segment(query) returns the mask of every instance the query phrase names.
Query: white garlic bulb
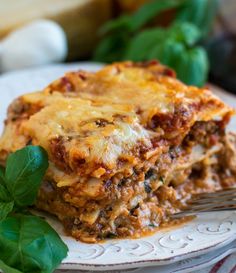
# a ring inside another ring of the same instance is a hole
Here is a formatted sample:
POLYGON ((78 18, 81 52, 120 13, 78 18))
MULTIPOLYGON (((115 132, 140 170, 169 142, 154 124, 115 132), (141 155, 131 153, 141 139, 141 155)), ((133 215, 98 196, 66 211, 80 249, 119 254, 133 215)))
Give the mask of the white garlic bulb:
POLYGON ((34 66, 42 65, 62 61, 66 58, 68 49, 67 43, 67 39, 65 33, 61 27, 56 23, 52 21, 41 19, 43 20, 38 20, 24 26, 9 34, 0 44, 0 71, 5 72, 11 70, 34 66))

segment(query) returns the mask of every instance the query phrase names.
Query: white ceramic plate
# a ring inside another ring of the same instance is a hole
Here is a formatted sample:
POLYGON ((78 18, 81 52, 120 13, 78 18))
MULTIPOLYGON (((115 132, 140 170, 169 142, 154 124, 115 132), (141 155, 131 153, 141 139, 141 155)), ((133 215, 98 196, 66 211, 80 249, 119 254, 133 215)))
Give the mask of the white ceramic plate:
MULTIPOLYGON (((191 258, 184 259, 177 262, 161 266, 155 266, 149 267, 137 268, 122 270, 113 270, 103 271, 105 273, 164 273, 190 273, 196 272, 201 273, 212 272, 213 267, 219 266, 220 267, 222 259, 224 259, 225 270, 227 266, 230 270, 230 268, 234 267, 235 263, 236 254, 236 240, 224 247, 206 254, 205 254, 191 258), (220 265, 217 264, 220 263, 220 265)), ((98 273, 102 271, 93 271, 76 270, 76 271, 68 269, 56 270, 56 273, 98 273)), ((219 272, 227 272, 222 270, 219 272)))
MULTIPOLYGON (((59 222, 52 217, 47 217, 48 220, 55 228, 69 247, 69 255, 62 263, 61 268, 66 269, 95 270, 105 270, 128 269, 146 266, 152 266, 156 265, 160 266, 167 265, 195 257, 204 257, 202 255, 213 250, 218 251, 236 239, 236 212, 224 212, 222 213, 203 214, 194 220, 172 230, 162 230, 151 236, 140 239, 132 240, 111 240, 101 244, 87 244, 75 241, 74 239, 64 235, 62 227, 59 222)), ((81 64, 57 65, 11 73, 0 76, 0 130, 2 130, 2 121, 4 120, 7 106, 14 98, 24 93, 42 89, 50 82, 63 74, 65 71, 79 69, 94 70, 98 69, 101 65, 88 63, 79 63, 81 64)), ((236 98, 220 90, 216 90, 217 94, 230 104, 236 106, 236 98)), ((235 127, 236 121, 231 122, 231 128, 235 127)), ((214 260, 211 257, 209 261, 214 260)), ((236 249, 232 246, 231 249, 236 249)))

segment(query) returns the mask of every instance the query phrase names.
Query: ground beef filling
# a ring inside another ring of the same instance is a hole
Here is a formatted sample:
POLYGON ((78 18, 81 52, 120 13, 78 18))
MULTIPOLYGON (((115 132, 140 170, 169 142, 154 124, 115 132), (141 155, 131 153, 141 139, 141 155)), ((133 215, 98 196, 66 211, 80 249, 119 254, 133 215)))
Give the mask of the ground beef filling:
POLYGON ((224 130, 219 122, 197 122, 184 140, 181 146, 170 147, 169 151, 161 156, 154 166, 148 169, 135 170, 131 176, 125 178, 120 174, 107 181, 102 181, 93 178, 85 182, 85 189, 80 185, 80 190, 71 187, 57 188, 52 181, 45 181, 40 190, 36 206, 58 216, 64 224, 66 231, 75 238, 86 242, 93 243, 101 239, 132 236, 139 237, 146 231, 155 229, 169 221, 169 215, 180 210, 184 200, 191 198, 192 194, 209 191, 231 186, 235 183, 236 165, 236 157, 235 153, 236 139, 233 134, 225 135, 224 130), (199 161, 194 162, 187 167, 180 168, 194 158, 191 153, 195 147, 203 153, 212 148, 211 154, 199 161))

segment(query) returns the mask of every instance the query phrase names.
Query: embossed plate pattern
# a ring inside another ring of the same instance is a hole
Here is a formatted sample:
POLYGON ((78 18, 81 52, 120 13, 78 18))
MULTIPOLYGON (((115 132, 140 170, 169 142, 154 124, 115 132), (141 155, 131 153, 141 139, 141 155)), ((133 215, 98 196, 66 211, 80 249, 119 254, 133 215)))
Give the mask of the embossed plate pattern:
MULTIPOLYGON (((199 255, 195 257, 191 258, 184 259, 177 262, 166 265, 160 266, 156 266, 140 268, 136 268, 120 270, 106 270, 105 273, 158 273, 156 272, 163 273, 187 273, 191 272, 191 273, 195 272, 202 273, 212 273, 213 271, 213 267, 218 269, 224 264, 224 269, 218 271, 218 270, 213 272, 217 273, 229 273, 233 272, 231 269, 235 268, 236 246, 236 241, 234 241, 226 246, 217 250, 215 250, 207 254, 199 255)), ((56 271, 55 273, 98 273, 102 271, 78 270, 74 271, 69 269, 65 270, 61 269, 56 271)))
MULTIPOLYGON (((151 236, 133 240, 113 240, 100 244, 84 244, 64 235, 62 227, 59 222, 52 217, 47 217, 47 219, 57 230, 69 247, 69 255, 63 262, 60 268, 69 269, 96 270, 107 270, 124 269, 155 265, 165 265, 201 255, 210 251, 219 249, 232 242, 236 237, 236 212, 220 212, 212 214, 203 214, 194 220, 174 229, 160 231, 151 236)), ((13 99, 23 93, 41 89, 54 79, 60 76, 66 71, 80 68, 90 70, 95 70, 99 68, 99 64, 80 63, 82 64, 64 65, 57 65, 41 68, 9 73, 0 77, 0 132, 2 129, 2 122, 5 116, 5 112, 8 105, 13 99)), ((234 106, 236 106, 236 98, 220 91, 217 91, 220 96, 234 106)), ((235 128, 235 120, 232 121, 231 126, 235 128)))

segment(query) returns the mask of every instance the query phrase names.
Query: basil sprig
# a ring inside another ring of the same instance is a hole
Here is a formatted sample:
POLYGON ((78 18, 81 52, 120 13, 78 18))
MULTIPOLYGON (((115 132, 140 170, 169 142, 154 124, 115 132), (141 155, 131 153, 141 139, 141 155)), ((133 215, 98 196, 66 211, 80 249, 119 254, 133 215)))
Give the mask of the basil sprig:
POLYGON ((144 61, 154 59, 158 59, 163 63, 176 70, 178 78, 187 84, 203 86, 207 79, 209 68, 207 55, 205 49, 199 45, 209 32, 217 10, 218 0, 152 0, 143 5, 137 11, 130 15, 123 15, 108 22, 101 28, 100 34, 104 35, 97 47, 94 54, 94 60, 104 62, 111 62, 121 60, 144 61), (151 27, 147 24, 153 21, 152 19, 165 11, 175 8, 175 17, 170 26, 165 28, 157 27, 151 27))
POLYGON ((39 217, 31 215, 27 210, 27 207, 32 205, 35 201, 39 188, 48 166, 48 159, 46 151, 42 147, 36 146, 28 146, 11 154, 6 161, 6 169, 0 168, 0 254, 0 269, 5 273, 49 273, 53 272, 67 255, 68 249, 59 236, 48 223, 39 217))

